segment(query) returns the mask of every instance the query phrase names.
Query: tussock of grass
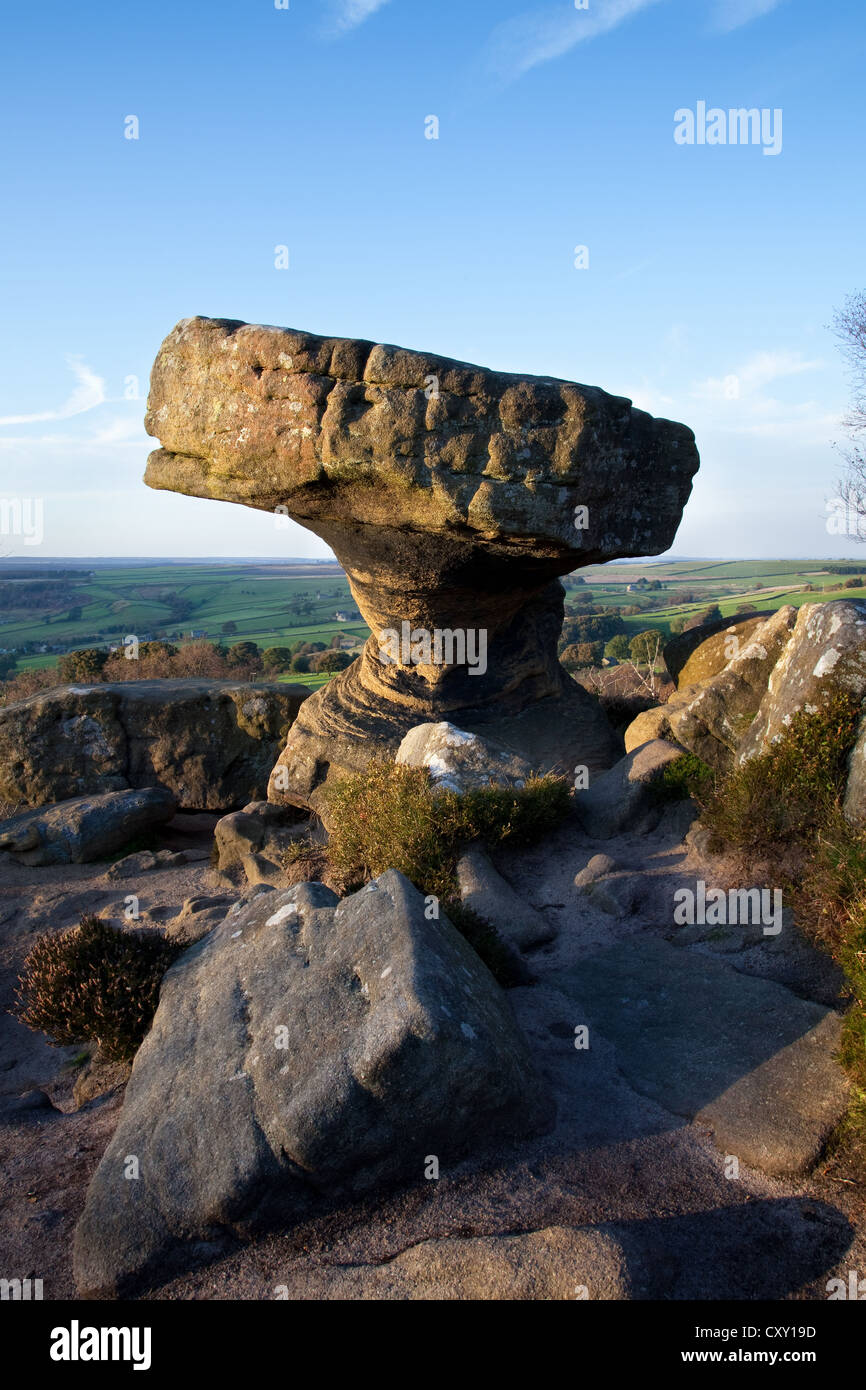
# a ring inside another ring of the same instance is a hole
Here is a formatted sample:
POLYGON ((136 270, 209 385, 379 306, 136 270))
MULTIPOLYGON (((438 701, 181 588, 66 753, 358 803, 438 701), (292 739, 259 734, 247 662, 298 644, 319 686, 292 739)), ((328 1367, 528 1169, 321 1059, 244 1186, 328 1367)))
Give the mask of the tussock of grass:
POLYGON ((426 769, 406 767, 381 759, 370 762, 364 770, 333 780, 325 789, 330 836, 328 854, 331 865, 347 879, 375 877, 388 868, 398 869, 422 891, 450 900, 457 896, 456 865, 462 847, 478 839, 490 847, 507 844, 517 847, 531 843, 550 831, 566 815, 571 801, 567 781, 551 776, 530 779, 522 790, 493 787, 460 795, 450 791, 434 791, 426 769))

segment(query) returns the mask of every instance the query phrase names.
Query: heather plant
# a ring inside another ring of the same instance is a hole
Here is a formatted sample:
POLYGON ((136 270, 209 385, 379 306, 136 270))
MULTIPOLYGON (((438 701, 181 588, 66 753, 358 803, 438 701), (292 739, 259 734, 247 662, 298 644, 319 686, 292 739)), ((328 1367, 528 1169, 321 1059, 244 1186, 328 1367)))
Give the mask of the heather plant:
POLYGON ((30 1030, 44 1032, 55 1047, 88 1041, 97 1043, 102 1058, 112 1061, 130 1061, 147 1033, 156 1009, 162 977, 183 948, 149 931, 121 931, 94 915, 83 915, 79 925, 60 933, 41 935, 25 961, 16 996, 15 1014, 30 1030))
POLYGON ((844 791, 848 758, 854 743, 861 714, 861 701, 848 692, 838 691, 819 710, 796 712, 781 738, 766 751, 737 766, 706 796, 702 818, 718 843, 753 856, 770 855, 780 846, 789 851, 809 846, 818 831, 832 818, 844 791))
POLYGON ((562 779, 550 776, 530 778, 521 790, 496 786, 462 793, 433 788, 427 769, 406 767, 378 758, 361 770, 335 779, 324 788, 330 832, 328 854, 331 865, 348 879, 373 878, 389 867, 398 869, 420 889, 447 899, 456 896, 456 863, 462 847, 478 839, 491 848, 502 844, 518 847, 543 837, 566 815, 570 805, 569 785, 562 779))

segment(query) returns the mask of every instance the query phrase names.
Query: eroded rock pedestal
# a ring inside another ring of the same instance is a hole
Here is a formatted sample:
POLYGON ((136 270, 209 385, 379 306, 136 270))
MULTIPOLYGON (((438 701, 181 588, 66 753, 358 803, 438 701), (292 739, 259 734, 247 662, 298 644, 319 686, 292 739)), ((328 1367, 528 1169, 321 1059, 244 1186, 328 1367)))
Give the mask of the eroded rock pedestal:
POLYGON ((562 671, 555 651, 564 608, 558 576, 584 565, 618 557, 659 553, 671 545, 699 462, 691 430, 634 409, 628 400, 565 381, 492 372, 456 361, 359 340, 328 339, 290 330, 194 317, 179 323, 160 348, 152 375, 146 427, 163 445, 150 456, 145 480, 151 486, 289 515, 328 542, 347 573, 354 597, 372 633, 361 658, 303 705, 270 783, 269 798, 311 805, 331 768, 361 767, 374 752, 395 752, 407 730, 422 722, 444 720, 500 740, 541 770, 608 767, 615 753, 612 735, 595 702, 562 671), (382 661, 382 633, 429 635, 434 659, 418 663, 401 649, 397 660, 382 661), (449 660, 450 632, 467 641, 469 660, 449 660), (443 636, 444 663, 435 659, 436 633, 443 636))

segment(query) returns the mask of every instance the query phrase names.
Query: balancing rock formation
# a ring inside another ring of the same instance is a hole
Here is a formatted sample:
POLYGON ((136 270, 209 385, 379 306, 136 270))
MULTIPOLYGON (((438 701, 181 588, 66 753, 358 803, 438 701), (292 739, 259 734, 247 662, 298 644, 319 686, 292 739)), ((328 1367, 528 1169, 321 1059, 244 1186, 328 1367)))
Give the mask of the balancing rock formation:
POLYGON ((311 806, 330 769, 359 768, 375 753, 393 754, 409 729, 420 723, 445 721, 503 742, 539 770, 603 769, 615 759, 614 739, 596 702, 561 670, 556 649, 563 613, 562 574, 599 561, 663 552, 672 544, 699 460, 691 430, 634 409, 629 400, 566 381, 502 373, 398 347, 215 319, 183 319, 164 341, 153 368, 145 428, 162 443, 149 459, 145 480, 151 487, 241 504, 291 517, 325 540, 346 570, 354 598, 372 632, 361 658, 303 704, 270 782, 269 799, 311 806), (408 648, 413 633, 429 633, 433 653, 408 648))

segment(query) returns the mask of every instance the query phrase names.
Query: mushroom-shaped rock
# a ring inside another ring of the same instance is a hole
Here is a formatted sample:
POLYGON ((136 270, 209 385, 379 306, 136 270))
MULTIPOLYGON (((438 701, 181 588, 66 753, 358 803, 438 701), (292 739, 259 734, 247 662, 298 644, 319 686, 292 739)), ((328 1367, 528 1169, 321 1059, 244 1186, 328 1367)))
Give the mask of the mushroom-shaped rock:
POLYGON ((564 610, 560 575, 594 562, 665 551, 673 541, 699 460, 691 430, 634 409, 629 400, 568 381, 503 373, 399 347, 197 317, 181 321, 163 343, 153 369, 145 428, 163 445, 150 456, 145 480, 151 487, 233 502, 293 518, 326 541, 347 572, 353 595, 372 632, 361 657, 303 705, 270 782, 269 798, 309 805, 331 769, 359 768, 376 752, 393 754, 410 727, 445 720, 504 743, 539 770, 603 769, 617 756, 612 735, 596 703, 560 668, 556 647, 564 610))

